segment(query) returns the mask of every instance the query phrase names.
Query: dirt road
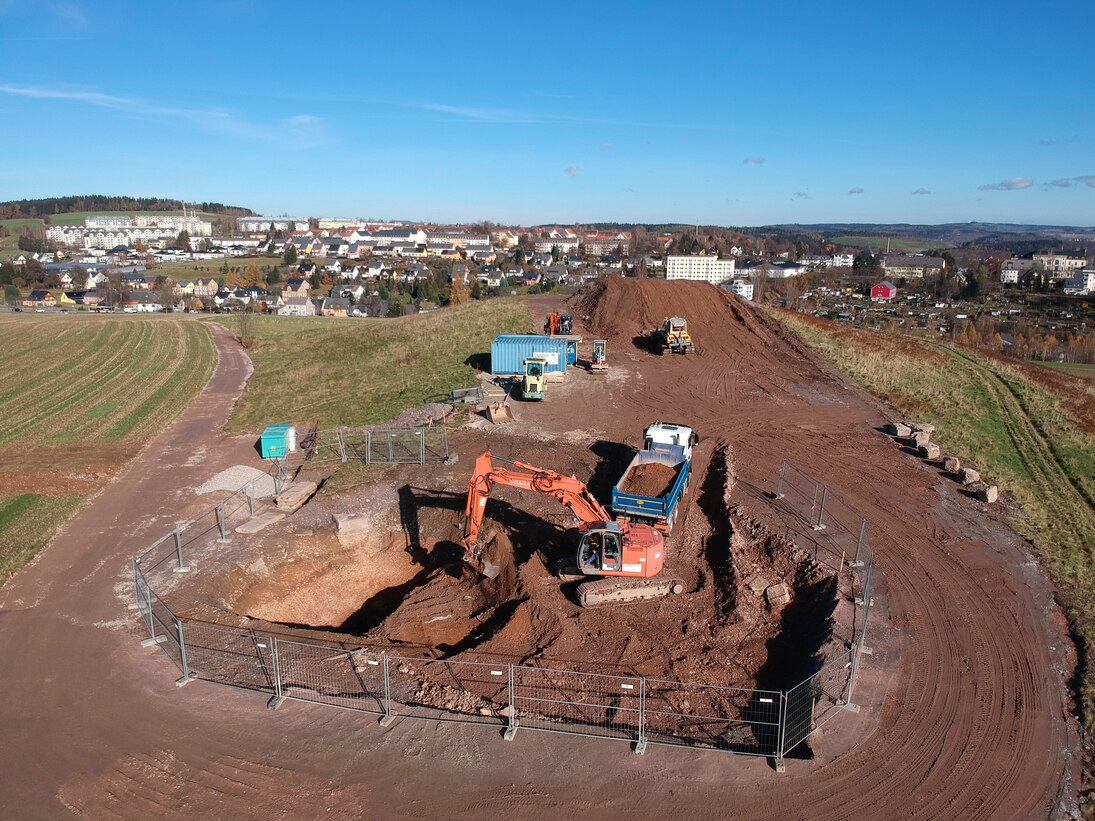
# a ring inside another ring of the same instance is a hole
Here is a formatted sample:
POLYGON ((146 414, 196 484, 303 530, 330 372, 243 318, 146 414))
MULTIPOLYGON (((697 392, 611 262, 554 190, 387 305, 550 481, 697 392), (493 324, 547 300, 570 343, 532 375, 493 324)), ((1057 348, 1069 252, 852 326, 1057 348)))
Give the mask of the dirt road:
POLYGON ((873 430, 882 421, 873 401, 829 375, 793 341, 748 308, 721 308, 705 294, 651 290, 640 308, 647 313, 689 315, 703 356, 659 360, 632 342, 642 312, 616 304, 610 351, 611 375, 595 416, 575 421, 562 400, 598 389, 578 379, 540 406, 522 405, 527 424, 563 431, 567 422, 630 430, 657 417, 688 422, 734 447, 739 502, 766 513, 774 526, 796 527, 764 499, 785 454, 872 516, 877 560, 884 576, 878 602, 892 626, 874 635, 875 660, 863 670, 860 688, 865 711, 834 722, 832 733, 860 734, 861 742, 834 762, 793 761, 784 775, 773 772, 765 760, 656 749, 639 758, 620 744, 525 731, 509 744, 487 729, 402 721, 384 730, 367 717, 293 702, 271 714, 257 695, 196 682, 177 690, 169 663, 156 650, 142 650, 124 600, 128 557, 170 527, 187 492, 224 466, 254 461, 253 442, 217 433, 249 373, 249 362, 224 331, 216 330, 219 365, 206 391, 0 595, 0 815, 7 817, 196 817, 287 818, 304 816, 449 818, 590 816, 612 818, 674 814, 684 818, 836 818, 859 812, 876 817, 1032 818, 1052 816, 1075 790, 1078 742, 1066 714, 1067 645, 1043 574, 1026 555, 1019 540, 927 467, 873 430), (719 328, 738 322, 734 337, 720 337, 719 328))

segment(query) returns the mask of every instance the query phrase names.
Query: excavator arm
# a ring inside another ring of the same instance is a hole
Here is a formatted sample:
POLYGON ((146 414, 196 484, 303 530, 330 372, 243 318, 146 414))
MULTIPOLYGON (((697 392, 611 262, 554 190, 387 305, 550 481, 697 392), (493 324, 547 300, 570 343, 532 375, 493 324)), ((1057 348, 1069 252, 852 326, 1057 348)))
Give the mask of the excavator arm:
POLYGON ((487 500, 494 486, 503 485, 552 496, 569 509, 579 523, 592 524, 611 522, 613 518, 590 493, 585 484, 573 477, 493 455, 488 451, 478 456, 470 482, 466 505, 463 543, 466 561, 472 562, 478 558, 479 548, 478 541, 487 500), (494 467, 495 460, 508 463, 512 468, 494 467))

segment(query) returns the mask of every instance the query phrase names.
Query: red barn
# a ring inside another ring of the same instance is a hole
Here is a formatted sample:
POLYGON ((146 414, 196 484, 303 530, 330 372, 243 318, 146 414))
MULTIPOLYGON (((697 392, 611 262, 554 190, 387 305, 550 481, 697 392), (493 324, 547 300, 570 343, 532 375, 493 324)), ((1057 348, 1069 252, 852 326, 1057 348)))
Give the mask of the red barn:
POLYGON ((888 281, 883 281, 871 287, 870 297, 871 301, 884 302, 892 300, 896 296, 897 290, 895 285, 888 281))

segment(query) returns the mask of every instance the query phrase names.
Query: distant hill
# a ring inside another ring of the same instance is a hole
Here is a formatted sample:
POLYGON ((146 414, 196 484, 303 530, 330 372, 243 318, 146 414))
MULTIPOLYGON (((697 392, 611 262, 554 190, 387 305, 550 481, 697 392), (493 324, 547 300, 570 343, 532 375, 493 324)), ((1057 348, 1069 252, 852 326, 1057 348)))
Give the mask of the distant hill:
MULTIPOLYGON (((179 211, 181 204, 179 200, 173 199, 102 195, 73 195, 69 196, 35 199, 13 200, 0 203, 0 220, 36 218, 71 212, 150 212, 179 211)), ((233 217, 255 215, 251 209, 212 202, 187 202, 187 208, 206 213, 233 217)))
POLYGON ((791 233, 806 232, 819 234, 828 237, 852 236, 857 237, 876 237, 883 241, 888 237, 933 241, 941 247, 957 247, 971 245, 986 245, 1064 241, 1095 242, 1095 227, 1055 226, 997 223, 970 222, 933 225, 909 224, 836 223, 830 224, 786 224, 767 226, 763 228, 791 233))

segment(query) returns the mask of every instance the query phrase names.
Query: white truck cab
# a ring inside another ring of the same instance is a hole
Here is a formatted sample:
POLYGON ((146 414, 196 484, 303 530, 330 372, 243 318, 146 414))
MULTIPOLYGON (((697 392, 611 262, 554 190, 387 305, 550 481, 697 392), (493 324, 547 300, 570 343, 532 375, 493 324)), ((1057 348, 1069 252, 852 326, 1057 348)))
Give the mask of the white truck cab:
POLYGON ((673 446, 681 448, 686 459, 691 460, 692 454, 692 448, 699 440, 698 436, 690 427, 672 423, 655 422, 646 428, 644 432, 644 448, 648 450, 656 449, 657 445, 673 446))

